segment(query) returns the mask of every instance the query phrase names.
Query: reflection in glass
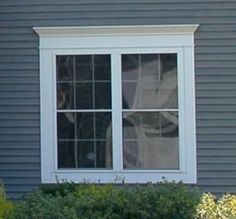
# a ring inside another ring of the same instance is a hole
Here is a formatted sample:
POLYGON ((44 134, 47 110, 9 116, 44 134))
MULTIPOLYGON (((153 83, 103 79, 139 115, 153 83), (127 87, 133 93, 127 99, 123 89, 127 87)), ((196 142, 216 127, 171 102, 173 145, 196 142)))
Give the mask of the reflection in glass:
POLYGON ((96 81, 101 80, 106 81, 110 81, 111 79, 111 66, 110 55, 95 55, 94 58, 94 78, 96 81))
POLYGON ((123 81, 132 80, 137 80, 139 75, 139 55, 135 54, 128 54, 126 55, 122 55, 122 72, 125 72, 123 73, 122 74, 122 79, 123 81))
POLYGON ((75 80, 78 81, 91 81, 92 79, 92 56, 90 55, 79 55, 75 56, 75 80))
POLYGON ((102 82, 99 82, 95 83, 95 109, 111 109, 111 84, 110 82, 106 83, 102 82))
POLYGON ((179 156, 178 133, 178 116, 177 112, 167 112, 123 112, 123 161, 125 169, 179 169, 179 156))
POLYGON ((111 116, 111 112, 88 112, 89 110, 96 109, 111 109, 111 64, 110 55, 56 55, 57 87, 57 109, 62 110, 57 113, 57 127, 58 149, 58 168, 112 168, 112 163, 111 116), (86 112, 73 112, 74 109, 87 110, 86 112), (62 111, 66 109, 66 113, 62 111))
POLYGON ((59 168, 112 168, 112 133, 111 116, 111 112, 81 112, 77 113, 67 112, 62 113, 57 113, 57 123, 58 153, 58 164, 59 168))
POLYGON ((66 113, 57 113, 57 135, 58 139, 62 140, 62 139, 66 140, 71 139, 69 140, 74 140, 75 136, 75 120, 74 113, 68 112, 64 112, 66 113))
POLYGON ((96 167, 99 168, 112 168, 112 149, 111 140, 107 139, 106 141, 96 141, 96 167))
POLYGON ((111 129, 111 113, 109 112, 98 112, 100 113, 95 113, 95 130, 96 130, 95 134, 95 138, 98 140, 104 140, 111 141, 112 136, 111 129))
POLYGON ((56 61, 57 77, 57 81, 72 81, 73 79, 73 70, 74 56, 70 55, 59 55, 61 56, 56 56, 56 61))
POLYGON ((78 164, 78 168, 108 168, 108 169, 112 168, 112 164, 111 145, 108 145, 108 142, 104 141, 78 141, 77 143, 78 151, 77 149, 78 155, 77 153, 78 164))
POLYGON ((57 69, 57 108, 60 109, 111 109, 111 64, 110 55, 56 55, 57 69))
POLYGON ((123 160, 124 169, 130 169, 135 168, 139 169, 142 168, 142 164, 140 162, 138 158, 139 152, 139 148, 137 147, 138 143, 138 141, 136 140, 124 140, 123 142, 124 146, 123 155, 124 159, 123 160))
POLYGON ((177 97, 177 54, 127 54, 122 56, 122 85, 123 107, 125 109, 176 109, 178 104, 177 97), (134 64, 138 61, 138 64, 134 64))
POLYGON ((57 83, 57 108, 60 109, 73 109, 74 107, 74 96, 73 87, 73 83, 57 83))
POLYGON ((93 141, 79 141, 77 142, 78 152, 78 156, 77 154, 78 160, 78 168, 93 168, 95 167, 94 164, 96 157, 95 159, 96 154, 94 152, 94 145, 93 141))
POLYGON ((94 122, 94 113, 86 112, 82 112, 80 113, 76 113, 76 120, 77 128, 76 126, 77 134, 76 138, 79 139, 88 139, 93 140, 94 138, 94 130, 93 126, 94 122))
POLYGON ((76 109, 92 109, 93 103, 93 91, 92 87, 93 85, 92 83, 88 83, 84 82, 86 83, 76 83, 76 109))
POLYGON ((134 100, 135 102, 136 100, 135 105, 140 105, 140 103, 137 103, 141 100, 137 98, 136 97, 138 91, 136 90, 137 88, 137 84, 136 82, 132 82, 128 81, 129 82, 124 81, 122 84, 123 96, 123 100, 122 105, 123 103, 123 109, 129 109, 131 105, 132 107, 134 104, 134 100))
POLYGON ((74 141, 58 141, 58 168, 75 168, 75 151, 74 147, 75 147, 74 141))

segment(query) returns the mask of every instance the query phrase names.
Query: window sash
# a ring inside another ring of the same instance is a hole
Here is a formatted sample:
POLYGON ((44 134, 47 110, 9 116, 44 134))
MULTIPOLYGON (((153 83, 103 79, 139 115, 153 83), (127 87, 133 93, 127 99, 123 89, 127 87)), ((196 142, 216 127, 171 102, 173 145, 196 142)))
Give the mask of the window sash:
MULTIPOLYGON (((158 51, 155 47, 154 49, 138 49, 130 50, 126 51, 126 49, 119 51, 110 51, 111 63, 111 93, 112 109, 56 109, 56 113, 69 112, 77 113, 82 112, 112 112, 112 156, 113 166, 112 170, 117 172, 130 171, 142 171, 142 169, 134 169, 136 170, 128 169, 128 170, 123 167, 123 150, 122 115, 123 112, 163 112, 167 111, 174 112, 179 112, 179 107, 176 109, 124 109, 122 106, 122 63, 121 59, 123 54, 151 54, 149 53, 158 54, 165 54, 170 53, 170 49, 158 51)), ((181 94, 179 90, 179 78, 181 74, 181 69, 180 62, 182 58, 181 49, 172 49, 171 52, 177 54, 177 75, 178 79, 177 83, 178 87, 178 101, 181 102, 181 94)), ((100 50, 99 52, 89 53, 84 53, 83 51, 79 53, 76 52, 72 53, 64 53, 63 51, 55 53, 54 57, 61 54, 66 55, 81 55, 79 54, 88 55, 95 55, 104 54, 108 55, 107 51, 100 50)), ((181 160, 181 154, 183 150, 181 147, 180 138, 179 141, 179 167, 177 170, 173 169, 171 171, 175 171, 183 170, 183 164, 181 160)), ((158 169, 155 170, 149 169, 147 170, 158 172, 163 170, 158 169)), ((56 168, 59 172, 57 157, 56 158, 56 168)), ((96 171, 96 169, 87 169, 88 172, 96 171)), ((179 123, 179 136, 181 131, 180 122, 179 123)), ((75 171, 80 171, 84 169, 75 169, 75 171)), ((163 169, 164 172, 165 170, 169 171, 168 169, 163 169)), ((107 171, 105 168, 103 171, 107 171)))

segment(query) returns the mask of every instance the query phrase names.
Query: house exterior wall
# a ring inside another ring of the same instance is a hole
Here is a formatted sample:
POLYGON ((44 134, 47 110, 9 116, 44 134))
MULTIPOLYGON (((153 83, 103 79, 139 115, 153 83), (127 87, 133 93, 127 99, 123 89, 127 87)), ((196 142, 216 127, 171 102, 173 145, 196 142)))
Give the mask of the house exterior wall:
POLYGON ((202 190, 217 193, 236 192, 236 48, 236 0, 230 0, 115 0, 67 0, 43 0, 39 1, 31 0, 1 0, 0 5, 0 177, 4 182, 8 195, 14 199, 20 198, 23 193, 31 191, 40 184, 40 118, 39 73, 39 38, 32 28, 36 26, 58 26, 135 25, 186 24, 200 24, 195 36, 196 112, 197 124, 197 169, 198 185, 202 190))

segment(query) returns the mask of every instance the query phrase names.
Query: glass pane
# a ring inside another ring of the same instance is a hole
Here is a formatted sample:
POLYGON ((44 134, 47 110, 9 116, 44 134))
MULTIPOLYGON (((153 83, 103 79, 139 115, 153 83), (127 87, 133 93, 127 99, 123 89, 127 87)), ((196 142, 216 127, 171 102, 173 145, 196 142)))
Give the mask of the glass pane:
POLYGON ((112 166, 112 151, 111 142, 103 141, 78 141, 77 144, 77 150, 78 168, 111 168, 112 166))
POLYGON ((128 55, 122 55, 122 86, 123 108, 126 109, 169 109, 171 108, 176 109, 178 105, 177 94, 177 54, 130 54, 128 55), (131 65, 133 67, 126 67, 130 65, 131 60, 138 60, 138 65, 131 65), (136 78, 130 76, 134 73, 131 72, 136 72, 136 78), (131 78, 133 80, 127 80, 131 78))
POLYGON ((140 75, 139 77, 144 81, 153 81, 151 80, 159 81, 161 72, 160 54, 141 54, 140 57, 139 68, 140 66, 140 75))
POLYGON ((178 112, 124 112, 123 115, 123 161, 125 169, 179 169, 179 156, 178 133, 178 112))
POLYGON ((111 113, 109 112, 98 112, 100 113, 95 113, 96 119, 96 127, 95 125, 96 133, 96 139, 105 140, 108 142, 111 141, 112 130, 111 117, 111 113))
POLYGON ((94 66, 95 76, 95 80, 103 80, 110 81, 111 79, 111 66, 110 55, 95 55, 94 58, 94 62, 95 68, 94 66))
POLYGON ((57 113, 57 135, 58 139, 70 139, 74 140, 75 136, 75 121, 74 114, 70 112, 65 112, 67 113, 57 113))
POLYGON ((76 83, 76 109, 92 109, 93 103, 93 84, 91 83, 76 83))
POLYGON ((78 168, 95 168, 95 159, 96 154, 94 152, 94 142, 92 141, 77 141, 77 154, 78 164, 78 168))
POLYGON ((177 113, 173 112, 162 112, 160 113, 161 127, 161 136, 166 137, 178 137, 178 125, 177 127, 178 122, 177 113))
MULTIPOLYGON (((103 112, 81 112, 77 113, 71 112, 57 113, 58 163, 59 168, 112 168, 112 163, 111 113, 103 112)), ((88 110, 97 109, 111 109, 111 64, 110 55, 65 55, 61 56, 57 56, 57 108, 63 110, 84 109, 88 110)))
POLYGON ((75 63, 76 81, 91 81, 92 79, 92 56, 90 55, 79 55, 75 56, 75 63))
POLYGON ((57 83, 57 108, 60 109, 74 109, 74 100, 73 83, 57 83))
POLYGON ((57 81, 72 81, 73 79, 73 67, 74 59, 72 55, 58 55, 60 56, 56 56, 56 61, 57 81))
POLYGON ((108 138, 106 141, 96 141, 96 164, 97 168, 112 168, 112 143, 111 139, 108 138))
POLYGON ((142 168, 141 164, 138 158, 139 153, 137 145, 138 145, 138 142, 135 140, 124 140, 123 143, 125 147, 124 146, 123 155, 124 159, 123 160, 124 169, 139 168, 141 167, 142 168))
POLYGON ((102 82, 99 82, 95 83, 95 109, 111 109, 111 84, 110 82, 106 83, 102 82))
POLYGON ((74 168, 75 166, 75 152, 74 141, 58 141, 58 168, 74 168))
POLYGON ((132 106, 140 105, 140 103, 138 103, 140 100, 139 96, 141 96, 137 93, 140 92, 135 89, 137 88, 136 86, 137 82, 129 82, 123 81, 122 85, 123 93, 123 99, 122 106, 123 104, 123 109, 130 109, 134 107, 132 106))
POLYGON ((176 71, 174 70, 176 70, 177 62, 177 55, 175 54, 162 54, 161 57, 162 68, 162 72, 176 71))
POLYGON ((135 54, 128 54, 126 55, 122 55, 122 80, 125 81, 135 80, 135 82, 138 78, 139 72, 139 55, 135 54))
POLYGON ((79 139, 88 139, 93 140, 94 138, 94 113, 89 113, 85 112, 83 113, 76 113, 77 129, 77 134, 76 138, 79 139))

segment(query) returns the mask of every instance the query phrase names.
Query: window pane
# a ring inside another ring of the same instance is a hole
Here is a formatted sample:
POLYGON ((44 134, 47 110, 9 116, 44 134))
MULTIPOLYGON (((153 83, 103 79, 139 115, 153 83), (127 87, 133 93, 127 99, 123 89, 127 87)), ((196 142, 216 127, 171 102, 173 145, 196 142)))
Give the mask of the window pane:
POLYGON ((111 142, 103 141, 78 141, 77 144, 77 149, 78 155, 77 153, 78 164, 78 168, 106 168, 110 169, 112 166, 112 156, 111 151, 112 153, 111 146, 111 142))
POLYGON ((178 105, 177 96, 177 54, 129 54, 127 55, 122 55, 122 85, 123 107, 125 109, 168 109, 172 108, 176 109, 178 105), (133 60, 138 60, 138 64, 132 64, 133 60))
POLYGON ((125 169, 179 169, 179 156, 178 133, 178 116, 177 112, 123 112, 123 161, 125 169))
POLYGON ((60 109, 73 109, 74 107, 74 94, 73 83, 57 83, 57 108, 60 109))
POLYGON ((111 84, 109 81, 108 83, 104 82, 99 82, 95 83, 95 109, 111 109, 111 84))
POLYGON ((131 80, 135 80, 135 82, 138 78, 139 72, 139 55, 135 54, 128 54, 126 55, 122 55, 122 77, 123 81, 131 80))
POLYGON ((77 143, 78 153, 77 158, 78 156, 78 168, 94 168, 95 166, 95 158, 96 154, 94 152, 94 142, 92 141, 78 141, 77 143))
POLYGON ((74 62, 73 56, 69 55, 59 55, 61 56, 56 56, 56 61, 57 77, 57 81, 72 81, 73 79, 73 60, 74 62))
POLYGON ((137 86, 136 88, 137 82, 135 81, 123 81, 122 85, 123 95, 123 99, 122 106, 123 104, 123 109, 128 109, 132 108, 132 106, 138 105, 139 107, 140 103, 138 103, 140 100, 139 95, 137 95, 137 86))
POLYGON ((111 66, 110 55, 95 55, 94 58, 94 75, 95 73, 94 77, 97 82, 97 80, 110 81, 111 79, 111 66))
POLYGON ((100 113, 95 113, 95 117, 96 119, 95 124, 96 134, 95 138, 101 140, 111 141, 112 136, 111 127, 112 129, 111 118, 111 113, 109 112, 98 112, 100 113))
POLYGON ((86 112, 82 113, 76 113, 77 129, 77 134, 76 139, 88 139, 93 140, 94 138, 94 113, 89 113, 86 112))
POLYGON ((68 110, 79 109, 84 109, 88 110, 99 109, 111 109, 111 66, 110 55, 74 55, 70 56, 64 55, 66 56, 57 56, 57 70, 58 74, 57 79, 57 108, 62 110, 66 108, 67 112, 62 113, 58 113, 57 117, 58 159, 58 164, 59 168, 65 168, 69 167, 78 168, 112 168, 112 163, 111 112, 80 112, 76 113, 68 110), (64 152, 66 157, 62 157, 64 152), (69 159, 73 156, 73 160, 69 159))
POLYGON ((70 112, 65 112, 67 113, 57 113, 57 135, 58 139, 69 139, 74 140, 75 136, 75 119, 74 114, 70 112))
POLYGON ((112 143, 111 139, 108 138, 106 141, 96 141, 96 164, 97 168, 112 168, 112 143))
POLYGON ((93 107, 93 85, 92 83, 88 83, 84 82, 86 83, 76 83, 76 109, 92 109, 93 107))
POLYGON ((86 80, 91 81, 92 79, 92 56, 90 55, 79 55, 75 56, 75 61, 76 81, 84 81, 86 80))
MULTIPOLYGON (((60 168, 64 168, 68 167, 69 158, 73 155, 75 162, 73 161, 74 168, 112 168, 112 131, 111 116, 111 112, 83 112, 77 113, 67 112, 65 113, 58 113, 57 119, 58 127, 58 161, 60 168), (65 158, 62 157, 65 152, 65 158), (72 145, 74 145, 72 150, 72 145), (74 142, 73 144, 70 142, 74 142)), ((71 162, 69 167, 72 166, 71 162)))
POLYGON ((74 168, 75 166, 75 142, 73 141, 59 141, 58 144, 58 168, 74 168))

